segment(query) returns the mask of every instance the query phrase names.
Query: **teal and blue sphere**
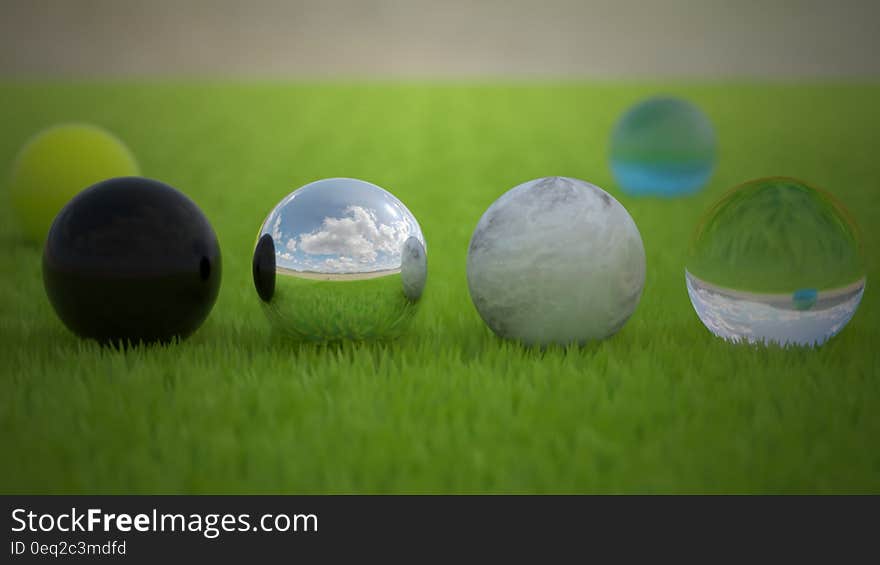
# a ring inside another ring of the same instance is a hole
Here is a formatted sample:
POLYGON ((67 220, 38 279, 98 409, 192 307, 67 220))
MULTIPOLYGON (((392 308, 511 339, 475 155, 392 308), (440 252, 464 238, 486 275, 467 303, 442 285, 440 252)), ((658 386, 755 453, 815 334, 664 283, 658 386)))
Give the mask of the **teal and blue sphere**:
POLYGON ((617 122, 611 135, 610 165, 617 184, 628 194, 639 196, 679 196, 696 192, 707 183, 714 169, 717 148, 715 132, 709 119, 700 109, 685 100, 669 97, 654 97, 641 102, 630 108, 617 122))

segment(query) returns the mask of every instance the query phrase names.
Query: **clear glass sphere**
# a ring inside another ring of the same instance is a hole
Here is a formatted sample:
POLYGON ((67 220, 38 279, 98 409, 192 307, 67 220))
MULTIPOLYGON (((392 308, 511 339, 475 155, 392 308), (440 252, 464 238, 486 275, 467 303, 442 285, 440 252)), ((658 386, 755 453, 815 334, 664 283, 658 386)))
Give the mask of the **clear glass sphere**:
POLYGON ((734 342, 773 343, 780 345, 820 345, 842 330, 854 314, 860 302, 866 282, 866 267, 858 229, 848 212, 833 196, 796 179, 777 177, 750 181, 732 190, 708 211, 695 232, 686 269, 686 283, 691 302, 703 323, 715 335, 734 342))
POLYGON ((273 327, 282 333, 298 339, 323 341, 395 337, 406 329, 424 289, 427 273, 425 241, 417 220, 401 201, 380 187, 358 179, 334 178, 313 182, 288 195, 272 210, 260 228, 253 261, 254 282, 265 311, 273 327))
POLYGON ((611 137, 610 161, 612 172, 617 183, 628 193, 634 195, 676 196, 695 192, 707 183, 713 171, 716 155, 716 139, 712 125, 708 118, 699 108, 684 100, 667 97, 655 97, 641 102, 629 109, 616 124, 611 137))

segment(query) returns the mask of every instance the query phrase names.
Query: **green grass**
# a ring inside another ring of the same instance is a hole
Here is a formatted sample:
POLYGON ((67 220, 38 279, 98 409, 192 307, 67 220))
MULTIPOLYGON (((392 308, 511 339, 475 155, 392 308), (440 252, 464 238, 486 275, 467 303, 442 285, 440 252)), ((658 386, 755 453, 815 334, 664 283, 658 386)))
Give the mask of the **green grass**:
POLYGON ((218 302, 203 328, 182 344, 115 351, 75 338, 57 320, 42 290, 39 248, 21 242, 5 204, 0 213, 0 491, 113 493, 244 492, 880 492, 880 299, 875 291, 880 243, 879 85, 757 84, 312 84, 117 84, 0 85, 0 166, 6 172, 18 148, 35 130, 60 121, 91 121, 113 130, 133 148, 145 174, 176 186, 198 201, 218 232, 224 256, 223 284, 218 302), (837 195, 860 223, 868 256, 868 287, 859 311, 844 332, 818 350, 734 346, 713 338, 697 319, 686 294, 683 269, 689 240, 702 212, 730 186, 768 174, 800 177, 837 195), (641 230, 649 263, 645 291, 635 315, 616 337, 590 347, 537 351, 500 341, 482 324, 469 299, 464 269, 468 238, 485 208, 504 191, 522 181, 550 174, 583 178, 608 189, 628 208, 641 230), (309 181, 330 176, 360 177, 394 191, 419 218, 428 242, 429 281, 412 333, 391 344, 297 345, 272 338, 251 281, 250 264, 255 235, 267 212, 289 191, 309 181), (686 96, 704 108, 717 127, 722 157, 709 187, 694 197, 671 200, 627 198, 613 183, 607 165, 607 142, 614 120, 630 103, 657 92, 686 96))
POLYGON ((339 341, 348 339, 359 340, 374 338, 389 339, 403 335, 407 330, 407 324, 418 311, 420 304, 411 302, 403 292, 404 285, 402 274, 396 274, 360 280, 332 281, 309 279, 280 274, 275 275, 275 287, 271 302, 262 304, 264 310, 273 320, 277 333, 302 341, 339 341))

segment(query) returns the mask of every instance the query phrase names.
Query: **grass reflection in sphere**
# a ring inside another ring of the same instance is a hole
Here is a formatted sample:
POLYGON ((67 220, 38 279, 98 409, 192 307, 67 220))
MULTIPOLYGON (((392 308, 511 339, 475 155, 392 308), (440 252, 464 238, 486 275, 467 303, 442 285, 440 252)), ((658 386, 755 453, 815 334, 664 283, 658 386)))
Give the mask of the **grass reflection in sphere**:
POLYGON ((217 237, 206 217, 192 200, 166 184, 141 177, 122 177, 103 181, 79 193, 61 210, 50 228, 43 254, 43 279, 50 302, 65 325, 78 335, 108 343, 165 342, 186 337, 196 330, 207 317, 218 295, 221 277, 221 257, 217 237))
POLYGON ((467 257, 467 279, 472 301, 486 324, 499 336, 519 341, 527 345, 580 344, 609 337, 620 329, 633 313, 639 301, 645 278, 645 254, 639 231, 626 209, 603 189, 581 180, 562 177, 549 177, 524 183, 506 192, 491 205, 480 219, 471 239, 467 257))
POLYGON ((716 139, 712 125, 707 116, 696 106, 682 99, 667 97, 654 97, 638 103, 627 111, 616 124, 611 137, 610 165, 617 184, 628 194, 643 196, 678 196, 696 192, 707 183, 713 171, 716 155, 716 139))
POLYGON ((382 188, 362 180, 332 177, 311 183, 288 195, 270 212, 260 229, 253 259, 253 276, 256 289, 271 325, 281 334, 298 340, 311 341, 364 340, 396 337, 406 330, 423 292, 427 277, 426 244, 417 220, 401 201, 382 188))
POLYGON ((733 189, 708 211, 695 233, 685 274, 688 293, 699 318, 712 333, 728 341, 803 346, 820 345, 842 330, 858 308, 866 283, 866 265, 858 229, 848 212, 833 196, 796 179, 778 177, 753 180, 733 189))

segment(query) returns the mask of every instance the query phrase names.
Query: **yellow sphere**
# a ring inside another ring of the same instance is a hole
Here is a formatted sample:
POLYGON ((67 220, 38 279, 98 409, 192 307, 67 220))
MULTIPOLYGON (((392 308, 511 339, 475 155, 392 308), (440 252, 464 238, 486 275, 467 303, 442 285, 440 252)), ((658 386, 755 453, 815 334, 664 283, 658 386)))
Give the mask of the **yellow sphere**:
POLYGON ((15 160, 9 189, 12 208, 16 215, 23 233, 29 239, 40 243, 44 240, 55 217, 64 205, 80 191, 100 181, 115 177, 140 175, 138 164, 130 150, 115 136, 102 128, 85 124, 64 124, 49 128, 35 135, 22 149, 15 160))

